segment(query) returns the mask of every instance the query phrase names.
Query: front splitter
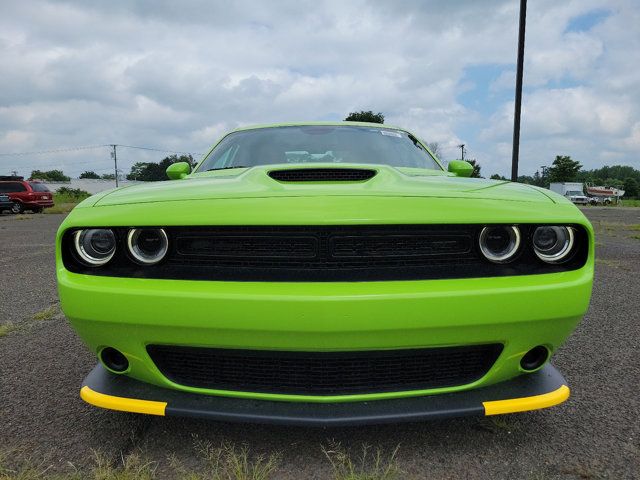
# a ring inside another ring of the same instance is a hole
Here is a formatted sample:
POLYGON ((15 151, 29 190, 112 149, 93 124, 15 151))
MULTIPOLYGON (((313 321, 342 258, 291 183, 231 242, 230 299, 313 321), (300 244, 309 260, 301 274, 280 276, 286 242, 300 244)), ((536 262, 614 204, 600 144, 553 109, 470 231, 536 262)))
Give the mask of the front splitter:
POLYGON ((511 380, 487 387, 453 393, 385 400, 333 403, 316 403, 252 400, 190 393, 162 388, 109 372, 100 365, 96 366, 85 379, 81 391, 81 396, 86 402, 99 407, 130 412, 167 416, 188 416, 220 421, 229 421, 312 426, 335 426, 405 422, 414 422, 432 419, 476 415, 483 416, 519 412, 550 407, 563 402, 569 397, 569 389, 561 373, 553 365, 548 364, 537 372, 523 375, 511 380))

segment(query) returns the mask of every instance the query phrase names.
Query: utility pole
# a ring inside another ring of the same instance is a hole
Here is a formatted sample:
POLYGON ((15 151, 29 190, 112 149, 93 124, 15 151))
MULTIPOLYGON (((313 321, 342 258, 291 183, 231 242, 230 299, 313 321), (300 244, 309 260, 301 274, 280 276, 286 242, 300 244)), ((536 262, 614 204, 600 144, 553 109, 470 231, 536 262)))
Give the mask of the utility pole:
POLYGON ((459 148, 461 148, 461 160, 464 161, 465 144, 461 144, 460 146, 459 144, 459 148))
POLYGON ((520 0, 519 25, 518 47, 517 60, 516 84, 515 101, 513 139, 512 162, 511 181, 516 182, 518 175, 519 149, 520 137, 520 130, 522 91, 523 68, 524 56, 525 36, 526 16, 527 0, 520 0))
POLYGON ((117 145, 113 144, 111 145, 113 149, 111 155, 114 160, 115 178, 116 189, 118 186, 118 178, 117 157, 117 145))

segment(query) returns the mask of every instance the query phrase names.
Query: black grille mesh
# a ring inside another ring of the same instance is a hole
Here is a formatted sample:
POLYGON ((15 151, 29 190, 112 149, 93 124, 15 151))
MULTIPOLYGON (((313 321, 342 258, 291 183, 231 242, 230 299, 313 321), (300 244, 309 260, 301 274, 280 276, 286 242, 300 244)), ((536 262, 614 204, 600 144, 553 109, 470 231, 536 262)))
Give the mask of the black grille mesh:
POLYGON ((181 385, 209 389, 270 393, 310 395, 341 395, 429 389, 469 384, 483 377, 495 362, 502 349, 502 344, 381 351, 339 352, 301 352, 238 350, 162 345, 151 345, 146 348, 157 367, 170 380, 181 385))
POLYGON ((377 174, 375 170, 365 169, 341 168, 305 168, 303 169, 291 169, 270 171, 268 174, 271 178, 281 182, 343 182, 364 181, 370 179, 377 174))

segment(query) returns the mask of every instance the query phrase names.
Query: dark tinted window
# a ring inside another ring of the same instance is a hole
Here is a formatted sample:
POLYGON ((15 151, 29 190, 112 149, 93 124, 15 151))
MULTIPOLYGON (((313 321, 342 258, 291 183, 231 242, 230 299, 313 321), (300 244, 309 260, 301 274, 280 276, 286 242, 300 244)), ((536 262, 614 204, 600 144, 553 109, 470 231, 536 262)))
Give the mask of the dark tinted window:
POLYGON ((416 138, 404 131, 381 127, 343 126, 298 126, 265 128, 242 131, 233 133, 224 138, 207 157, 197 171, 203 171, 222 168, 278 164, 350 163, 365 164, 381 164, 402 167, 412 167, 441 170, 440 166, 419 142, 416 138))
POLYGON ((3 193, 12 192, 20 192, 25 191, 27 190, 25 186, 21 183, 17 182, 0 182, 0 192, 5 192, 3 193))
POLYGON ((35 182, 31 182, 29 183, 33 191, 40 192, 49 192, 49 189, 44 184, 35 182))

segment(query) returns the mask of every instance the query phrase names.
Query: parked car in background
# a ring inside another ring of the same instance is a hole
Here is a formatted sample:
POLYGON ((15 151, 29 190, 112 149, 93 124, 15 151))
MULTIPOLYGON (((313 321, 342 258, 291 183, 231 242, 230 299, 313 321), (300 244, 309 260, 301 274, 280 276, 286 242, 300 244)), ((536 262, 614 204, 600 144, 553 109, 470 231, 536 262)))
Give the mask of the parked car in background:
POLYGON ((26 181, 19 177, 1 177, 4 178, 14 178, 9 180, 0 179, 0 193, 8 196, 11 201, 10 211, 16 215, 26 210, 29 210, 35 213, 40 213, 44 208, 48 208, 54 206, 53 196, 52 192, 43 183, 35 181, 26 181))
POLYGON ((13 204, 8 195, 4 194, 0 194, 0 213, 2 213, 5 211, 11 210, 13 204))
POLYGON ((609 205, 613 202, 611 197, 599 197, 595 196, 593 197, 589 197, 589 203, 592 205, 609 205))
POLYGON ((572 203, 577 204, 585 205, 589 203, 589 199, 584 193, 583 183, 571 182, 557 182, 550 184, 549 189, 564 196, 569 199, 572 203))

